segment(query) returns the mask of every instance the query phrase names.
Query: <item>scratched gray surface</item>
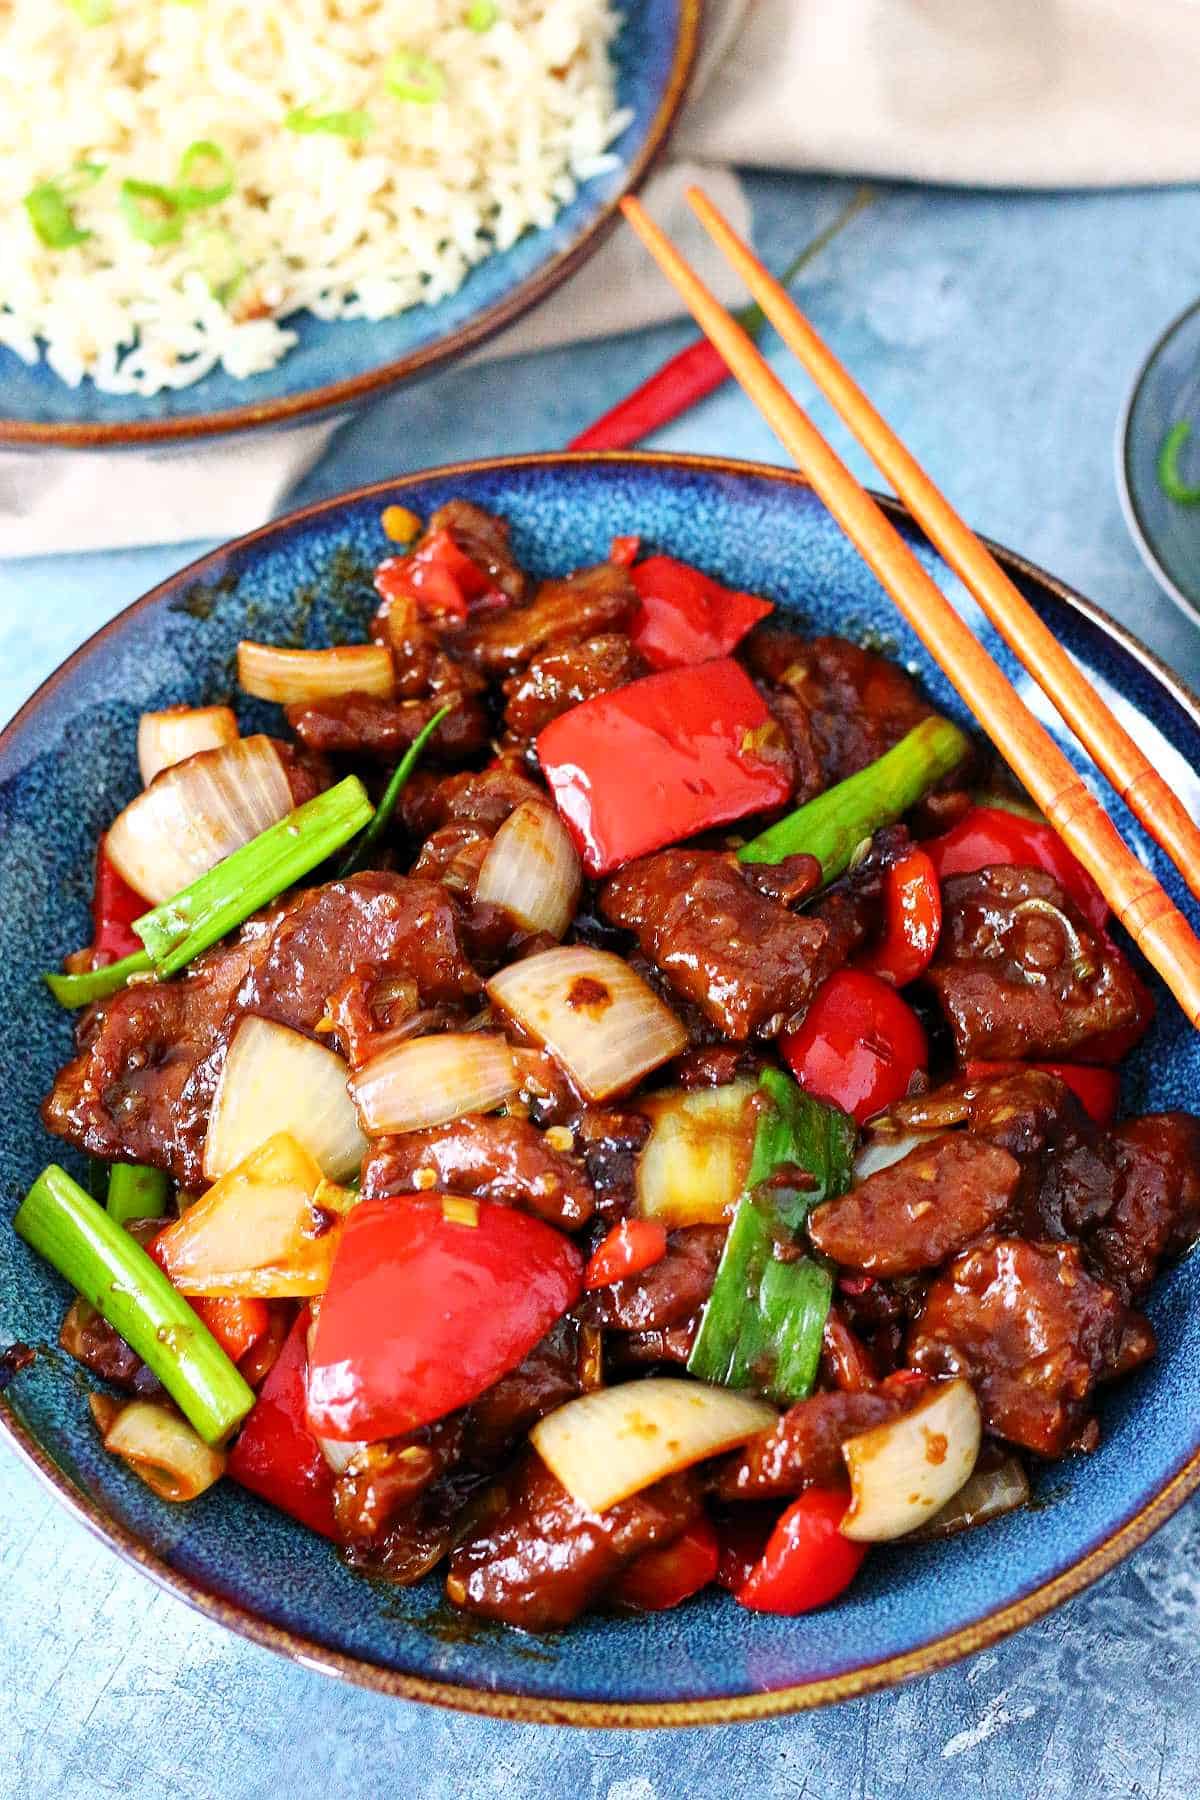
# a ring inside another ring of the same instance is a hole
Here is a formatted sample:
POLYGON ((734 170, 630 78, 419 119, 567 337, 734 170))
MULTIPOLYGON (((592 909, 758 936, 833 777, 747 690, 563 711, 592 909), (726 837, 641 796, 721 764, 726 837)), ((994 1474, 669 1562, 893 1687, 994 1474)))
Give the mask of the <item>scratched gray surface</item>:
MULTIPOLYGON (((678 1733, 578 1733, 459 1717, 342 1687, 224 1634, 126 1568, 67 1516, 13 1457, 0 1452, 0 1796, 188 1797, 421 1795, 433 1800, 574 1795, 602 1800, 674 1800, 674 1796, 898 1800, 1020 1795, 1023 1800, 1193 1800, 1200 1785, 1200 1515, 1193 1505, 1110 1577, 1055 1615, 976 1659, 906 1688, 789 1721, 678 1733)), ((974 524, 1047 565, 1124 619, 1191 680, 1200 684, 1200 637, 1158 594, 1125 536, 1111 478, 1113 421, 1142 348, 1200 289, 1200 192, 1022 197, 892 189, 810 274, 804 301, 974 524)), ((674 327, 620 342, 447 375, 384 404, 343 434, 302 492, 307 499, 391 472, 470 455, 555 447, 684 339, 674 327)), ((204 546, 0 565, 0 716, 7 716, 69 649, 105 618, 204 546)), ((828 217, 846 190, 834 182, 763 176, 753 181, 759 246, 778 263, 828 217)), ((773 441, 737 394, 728 391, 660 438, 663 446, 775 459, 773 441)))

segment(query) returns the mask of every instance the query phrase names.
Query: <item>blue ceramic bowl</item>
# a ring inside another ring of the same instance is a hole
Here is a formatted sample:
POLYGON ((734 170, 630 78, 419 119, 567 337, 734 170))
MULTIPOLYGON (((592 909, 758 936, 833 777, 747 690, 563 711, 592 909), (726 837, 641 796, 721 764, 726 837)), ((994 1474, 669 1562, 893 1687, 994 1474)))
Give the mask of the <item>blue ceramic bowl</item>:
MULTIPOLYGON (((520 1719, 646 1725, 756 1717, 841 1698, 935 1668, 1028 1622, 1093 1580, 1158 1526, 1200 1482, 1200 1259, 1181 1264, 1158 1285, 1150 1308, 1162 1349, 1152 1366, 1105 1395, 1102 1445, 1094 1456, 1056 1465, 1039 1485, 1041 1505, 945 1544, 878 1549, 852 1591, 831 1610, 794 1620, 748 1614, 719 1592, 653 1618, 587 1620, 565 1634, 538 1640, 448 1616, 436 1581, 399 1591, 351 1577, 325 1543, 228 1484, 186 1507, 165 1505, 101 1450, 86 1409, 80 1372, 53 1349, 66 1295, 61 1281, 0 1224, 0 1345, 19 1338, 40 1351, 0 1401, 0 1417, 13 1441, 87 1524, 163 1584, 234 1629, 318 1667, 397 1694, 520 1719)), ((96 835, 137 788, 134 733, 140 710, 229 696, 234 647, 241 635, 303 645, 360 635, 373 603, 369 570, 387 548, 378 519, 391 500, 423 513, 460 493, 512 520, 519 557, 544 575, 602 558, 612 535, 630 533, 701 565, 729 584, 774 596, 783 612, 812 628, 875 636, 918 670, 938 705, 961 717, 964 709, 809 488, 790 475, 707 459, 556 457, 476 464, 386 483, 275 523, 181 572, 101 631, 41 689, 0 739, 0 1012, 11 1021, 0 1059, 0 1207, 9 1215, 33 1174, 62 1148, 41 1130, 36 1108, 70 1042, 70 1026, 37 977, 88 935, 87 901, 96 835)), ((1200 802, 1200 703, 1101 612, 1014 556, 998 554, 1058 638, 1094 678, 1191 810, 1200 802)), ((1124 1104, 1132 1109, 1193 1104, 1200 1081, 1200 1040, 1160 989, 1157 1025, 1124 1074, 1124 1104)), ((1122 831, 1180 904, 1186 899, 1175 873, 1111 793, 1104 793, 1122 831)), ((893 504, 889 509, 938 583, 958 592, 945 567, 893 504)), ((972 612, 970 621, 1043 715, 1048 712, 989 627, 972 612)))
POLYGON ((1118 424, 1116 443, 1117 486, 1126 520, 1141 556, 1162 587, 1195 622, 1200 623, 1200 505, 1185 505, 1169 499, 1158 482, 1157 465, 1164 438, 1178 421, 1190 421, 1194 433, 1180 461, 1188 484, 1200 483, 1200 300, 1167 327, 1138 372, 1118 424))
POLYGON ((239 382, 218 368, 192 386, 147 398, 104 394, 88 382, 74 390, 42 363, 32 367, 0 347, 0 444, 110 447, 204 437, 351 408, 386 389, 475 347, 514 322, 585 261, 615 223, 620 197, 639 186, 661 150, 684 98, 698 39, 703 0, 623 0, 624 23, 614 47, 619 105, 633 117, 614 145, 620 166, 586 183, 549 229, 527 232, 514 246, 479 263, 456 293, 433 307, 417 307, 383 321, 323 322, 303 312, 288 321, 300 340, 274 369, 239 382))

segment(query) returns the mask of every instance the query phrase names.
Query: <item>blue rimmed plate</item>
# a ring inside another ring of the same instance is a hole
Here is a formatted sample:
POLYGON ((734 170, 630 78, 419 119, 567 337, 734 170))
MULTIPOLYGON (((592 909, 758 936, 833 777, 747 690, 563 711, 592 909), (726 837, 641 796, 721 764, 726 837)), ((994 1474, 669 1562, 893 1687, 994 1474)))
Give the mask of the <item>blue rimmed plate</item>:
MULTIPOLYGON (((352 1578, 325 1543, 231 1486, 172 1509, 100 1450, 76 1370, 52 1348, 65 1299, 62 1283, 0 1223, 0 1345, 19 1338, 40 1351, 0 1399, 0 1420, 12 1441, 89 1527, 160 1582, 229 1627, 316 1667, 410 1698, 526 1720, 640 1726, 759 1717, 849 1696, 936 1668, 1030 1621, 1093 1580, 1142 1540, 1200 1485, 1200 1259, 1181 1264, 1157 1286, 1150 1308, 1161 1350, 1153 1365, 1105 1394, 1098 1453, 1055 1466, 1039 1484, 1040 1506, 944 1544, 878 1549, 853 1590, 831 1610, 795 1620, 746 1613, 718 1592, 653 1618, 592 1619, 543 1640, 478 1626, 446 1612, 437 1582, 397 1591, 352 1578)), ((937 704, 962 717, 962 708, 843 535, 797 477, 701 458, 558 456, 469 465, 383 484, 275 523, 183 571, 120 616, 67 661, 0 738, 0 1006, 11 1025, 0 1053, 0 1211, 9 1217, 31 1176, 61 1148, 41 1131, 36 1108, 70 1042, 70 1021, 51 1004, 37 976, 88 934, 87 903, 95 836, 136 788, 135 727, 141 709, 228 695, 233 648, 242 635, 313 645, 360 630, 374 603, 369 571, 388 547, 378 517, 391 500, 423 513, 459 493, 510 518, 518 554, 538 572, 559 573, 602 556, 612 535, 629 533, 698 563, 732 586, 766 593, 807 626, 881 638, 918 669, 937 704)), ((1006 568, 1064 645, 1091 674, 1191 810, 1200 802, 1200 702, 1103 613, 1018 558, 999 551, 1006 568)), ((1200 1040, 1159 987, 1158 1023, 1123 1075, 1128 1109, 1189 1105, 1200 1085, 1200 1040)), ((888 507, 934 578, 967 609, 973 625, 1033 704, 1039 696, 899 508, 888 507)), ((1188 904, 1179 881, 1145 833, 1106 789, 1117 824, 1179 904, 1188 904)))
POLYGON ((1200 504, 1182 504, 1169 498, 1159 482, 1158 465, 1162 446, 1172 428, 1181 422, 1191 423, 1192 435, 1181 457, 1181 469, 1188 484, 1200 483, 1200 304, 1198 300, 1167 327, 1138 371, 1117 425, 1116 468, 1118 490, 1126 520, 1140 554, 1160 585, 1194 622, 1200 623, 1200 504))
POLYGON ((290 422, 352 408, 385 390, 479 346, 546 297, 596 249, 615 222, 620 198, 640 185, 665 142, 685 95, 698 40, 703 0, 624 0, 622 26, 614 45, 618 104, 633 116, 613 147, 619 166, 585 183, 549 228, 525 233, 509 250, 495 253, 477 266, 457 292, 433 307, 416 307, 387 320, 323 322, 304 312, 287 321, 300 340, 275 368, 242 381, 216 369, 192 386, 146 398, 101 393, 89 381, 71 389, 42 362, 32 367, 0 347, 0 444, 96 448, 185 440, 290 422))

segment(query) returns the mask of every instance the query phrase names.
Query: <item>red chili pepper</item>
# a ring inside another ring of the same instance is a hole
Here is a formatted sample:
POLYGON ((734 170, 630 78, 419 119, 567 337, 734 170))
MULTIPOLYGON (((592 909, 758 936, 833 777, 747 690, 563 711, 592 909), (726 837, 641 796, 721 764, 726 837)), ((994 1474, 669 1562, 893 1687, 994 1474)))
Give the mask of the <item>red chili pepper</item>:
POLYGON ((269 1304, 260 1298, 212 1297, 196 1297, 189 1298, 189 1303, 230 1358, 237 1363, 266 1333, 270 1327, 271 1315, 269 1304))
POLYGON ((883 883, 885 922, 882 938, 858 959, 858 966, 901 988, 919 977, 929 965, 936 951, 942 920, 940 885, 931 858, 918 848, 887 868, 883 883))
POLYGON ((747 1503, 718 1522, 719 1559, 716 1580, 719 1585, 736 1596, 762 1558, 779 1517, 779 1506, 747 1503))
POLYGON ((1084 1109, 1098 1125, 1107 1126, 1116 1118, 1119 1102, 1120 1075, 1116 1069, 1049 1062, 1024 1063, 972 1060, 965 1065, 964 1073, 970 1080, 1016 1072, 1025 1067, 1040 1069, 1059 1078, 1076 1095, 1084 1109))
POLYGON ((324 1438, 374 1440, 401 1435, 467 1404, 516 1366, 578 1297, 582 1287, 582 1260, 576 1248, 559 1232, 536 1218, 494 1202, 403 1195, 360 1203, 347 1218, 314 1335, 310 1364, 308 1414, 311 1427, 324 1438))
POLYGON ((640 538, 635 535, 615 536, 610 542, 609 561, 616 566, 631 567, 635 562, 640 550, 640 538))
POLYGON ((780 1050, 804 1090, 851 1113, 860 1124, 907 1094, 913 1074, 928 1064, 927 1036, 915 1014, 890 984, 865 971, 843 968, 830 977, 818 991, 799 1029, 780 1037, 780 1050))
POLYGON ((684 562, 662 555, 648 558, 630 571, 642 602, 628 633, 638 650, 653 667, 662 669, 694 664, 729 655, 744 635, 774 610, 771 603, 754 595, 729 589, 684 562))
POLYGON ((242 1485, 277 1506, 313 1530, 330 1538, 337 1536, 332 1504, 333 1474, 306 1423, 306 1381, 309 1308, 302 1308, 230 1453, 227 1472, 242 1485))
POLYGON ((584 1277, 584 1289, 589 1290, 604 1287, 641 1272, 662 1260, 667 1249, 667 1233, 661 1222, 639 1219, 626 1219, 612 1228, 599 1245, 588 1262, 584 1277))
POLYGON ((603 875, 627 861, 697 833, 782 803, 792 791, 790 761, 765 703, 740 665, 724 659, 648 676, 578 705, 551 722, 536 739, 537 754, 557 805, 592 876, 603 875))
POLYGON ((416 550, 406 556, 385 559, 375 571, 374 586, 384 599, 403 597, 415 599, 421 612, 430 618, 466 622, 470 609, 507 604, 507 598, 486 573, 461 549, 450 532, 444 528, 430 535, 416 550))
POLYGON ((839 1529, 850 1502, 845 1490, 812 1487, 805 1491, 781 1516, 762 1557, 736 1596, 738 1603, 751 1610, 791 1616, 824 1606, 848 1587, 865 1559, 867 1546, 845 1537, 839 1529))
POLYGON ((922 847, 932 862, 938 878, 1004 864, 1040 868, 1053 876, 1095 929, 1104 931, 1110 911, 1100 889, 1050 825, 997 808, 984 806, 973 808, 960 822, 943 835, 923 842, 922 847))
POLYGON ((707 1518, 700 1517, 669 1545, 644 1552, 619 1575, 609 1591, 609 1598, 620 1609, 640 1612, 656 1612, 673 1608, 712 1583, 718 1572, 719 1549, 717 1533, 707 1518))
POLYGON ((97 966, 121 959, 145 947, 131 928, 134 921, 144 916, 148 909, 147 901, 127 884, 107 856, 102 838, 97 853, 93 906, 93 960, 97 966))

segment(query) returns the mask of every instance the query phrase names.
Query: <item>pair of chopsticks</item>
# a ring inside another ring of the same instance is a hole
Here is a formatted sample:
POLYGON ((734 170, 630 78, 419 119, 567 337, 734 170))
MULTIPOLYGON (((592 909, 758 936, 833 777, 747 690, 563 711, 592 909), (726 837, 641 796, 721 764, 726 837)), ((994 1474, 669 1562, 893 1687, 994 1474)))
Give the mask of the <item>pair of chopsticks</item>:
MULTIPOLYGON (((1100 887, 1117 917, 1165 981, 1194 1025, 1200 1026, 1200 941, 1156 880, 1127 847, 1107 814, 993 659, 924 569, 904 539, 774 374, 753 343, 634 198, 621 203, 626 217, 743 388, 1053 826, 1100 887)), ((792 300, 699 188, 687 194, 692 208, 778 332, 1130 808, 1175 863, 1193 894, 1200 896, 1200 832, 1170 788, 981 542, 942 495, 792 300)))

